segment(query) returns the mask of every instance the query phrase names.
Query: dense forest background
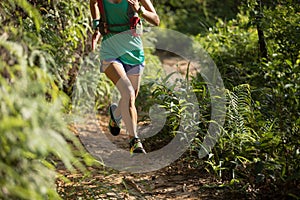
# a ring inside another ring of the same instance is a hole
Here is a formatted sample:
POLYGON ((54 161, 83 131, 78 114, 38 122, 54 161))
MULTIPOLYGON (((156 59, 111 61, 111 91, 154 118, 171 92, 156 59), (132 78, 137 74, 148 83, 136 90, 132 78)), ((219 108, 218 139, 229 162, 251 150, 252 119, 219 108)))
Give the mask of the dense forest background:
MULTIPOLYGON (((226 88, 227 104, 226 122, 222 127, 222 135, 211 153, 200 162, 197 156, 210 119, 209 96, 204 81, 200 75, 192 78, 193 88, 199 99, 199 106, 204 113, 198 120, 199 132, 186 156, 195 166, 202 165, 213 176, 224 181, 233 190, 244 192, 251 186, 253 192, 260 188, 262 193, 267 190, 280 194, 282 198, 292 198, 299 199, 300 155, 300 32, 300 0, 227 0, 223 1, 207 0, 180 1, 176 0, 152 0, 161 19, 161 27, 176 30, 188 35, 208 52, 220 70, 226 88)), ((69 130, 70 120, 66 116, 72 112, 72 92, 75 86, 85 92, 94 86, 89 84, 90 76, 80 76, 81 80, 75 80, 83 66, 89 66, 86 71, 96 71, 97 63, 89 62, 91 27, 91 21, 88 1, 76 0, 50 0, 46 1, 28 0, 1 0, 0 5, 0 111, 0 199, 59 199, 55 184, 57 178, 64 178, 57 173, 56 164, 61 161, 70 170, 79 169, 84 171, 86 167, 98 163, 86 153, 76 136, 69 130)), ((164 87, 164 81, 158 78, 153 85, 146 85, 141 88, 141 98, 151 97, 167 109, 172 111, 166 125, 167 131, 160 133, 160 140, 171 137, 178 126, 177 114, 186 106, 175 99, 173 94, 164 87), (157 94, 164 95, 165 99, 158 98, 157 94)), ((97 109, 104 109, 111 100, 111 83, 101 74, 101 80, 93 91, 96 96, 105 97, 96 103, 97 109)), ((160 63, 154 48, 146 52, 148 61, 159 68, 160 63)), ((149 108, 151 102, 138 101, 136 105, 142 109, 149 108)))

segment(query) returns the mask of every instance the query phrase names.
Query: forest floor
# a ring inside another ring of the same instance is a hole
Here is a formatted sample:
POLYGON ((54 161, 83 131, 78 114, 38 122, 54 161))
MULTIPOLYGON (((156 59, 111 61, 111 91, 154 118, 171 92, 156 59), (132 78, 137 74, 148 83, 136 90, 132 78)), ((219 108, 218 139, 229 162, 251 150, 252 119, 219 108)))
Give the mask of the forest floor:
MULTIPOLYGON (((189 160, 189 156, 185 154, 169 165, 158 170, 144 173, 134 173, 119 171, 103 165, 87 167, 89 173, 75 172, 70 172, 62 165, 58 165, 58 172, 67 178, 68 180, 57 179, 57 190, 63 199, 124 199, 128 200, 141 199, 153 200, 160 199, 183 199, 187 200, 202 199, 256 199, 253 194, 239 191, 226 186, 226 182, 220 180, 216 180, 214 176, 208 173, 203 167, 204 166, 194 161, 189 160)), ((97 143, 94 137, 96 135, 104 134, 110 141, 119 147, 124 149, 128 149, 128 137, 123 129, 120 135, 116 137, 109 134, 107 127, 109 118, 106 113, 101 113, 97 119, 90 119, 82 128, 86 131, 78 131, 74 128, 74 133, 78 135, 83 134, 83 138, 87 139, 93 151, 103 151, 97 147, 97 143), (99 134, 99 127, 101 130, 99 134)), ((161 60, 166 71, 169 72, 175 68, 183 73, 189 63, 177 57, 166 57, 162 56, 161 60)), ((192 69, 189 73, 193 73, 192 69)))
MULTIPOLYGON (((143 173, 132 173, 123 171, 119 171, 102 165, 87 167, 88 173, 76 172, 78 173, 70 172, 62 165, 58 165, 58 172, 66 177, 68 181, 59 179, 57 182, 57 188, 59 193, 63 199, 107 199, 116 200, 123 199, 127 200, 144 199, 148 200, 165 199, 184 199, 188 200, 205 199, 246 199, 246 196, 236 193, 228 187, 219 187, 218 185, 222 184, 220 181, 216 180, 202 167, 191 162, 184 154, 182 157, 168 166, 155 171, 143 173)), ((97 132, 97 125, 100 125, 103 132, 98 134, 105 134, 106 137, 120 148, 128 149, 128 137, 124 130, 121 131, 120 135, 116 137, 111 135, 106 127, 108 123, 109 117, 105 115, 101 115, 101 121, 98 119, 90 119, 88 124, 84 127, 86 131, 93 134, 97 132)), ((91 137, 90 145, 95 142, 95 138, 91 137)), ((78 131, 74 129, 75 134, 85 134, 78 131)), ((96 152, 101 150, 95 147, 96 152)), ((90 137, 87 135, 87 139, 90 137)))

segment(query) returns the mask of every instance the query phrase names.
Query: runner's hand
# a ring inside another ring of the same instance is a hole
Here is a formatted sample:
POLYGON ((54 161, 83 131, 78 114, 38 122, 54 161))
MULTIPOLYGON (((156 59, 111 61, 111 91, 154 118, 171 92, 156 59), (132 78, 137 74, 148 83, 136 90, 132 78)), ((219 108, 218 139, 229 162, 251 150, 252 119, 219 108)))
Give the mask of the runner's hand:
POLYGON ((127 0, 128 2, 132 7, 135 12, 137 12, 138 11, 140 7, 139 2, 139 0, 127 0))
POLYGON ((97 30, 96 30, 93 35, 92 38, 92 50, 93 52, 96 48, 98 42, 101 36, 100 32, 97 30))

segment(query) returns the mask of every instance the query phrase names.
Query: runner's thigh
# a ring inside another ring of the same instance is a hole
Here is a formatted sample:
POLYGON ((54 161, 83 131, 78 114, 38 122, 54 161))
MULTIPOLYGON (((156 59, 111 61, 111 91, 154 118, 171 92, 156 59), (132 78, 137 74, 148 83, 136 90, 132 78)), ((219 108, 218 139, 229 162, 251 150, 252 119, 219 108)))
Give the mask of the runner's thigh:
POLYGON ((131 93, 135 90, 131 82, 127 76, 122 64, 116 62, 112 62, 105 70, 105 73, 108 78, 114 83, 120 92, 122 96, 127 94, 127 95, 131 93))

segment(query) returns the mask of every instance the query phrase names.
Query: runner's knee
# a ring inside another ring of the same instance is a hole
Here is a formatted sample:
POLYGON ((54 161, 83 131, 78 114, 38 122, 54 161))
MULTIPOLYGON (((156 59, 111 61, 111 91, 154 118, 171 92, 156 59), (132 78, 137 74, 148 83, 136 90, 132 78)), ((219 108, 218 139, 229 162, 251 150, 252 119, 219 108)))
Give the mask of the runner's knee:
POLYGON ((135 103, 135 90, 131 87, 130 87, 125 90, 127 91, 123 91, 122 95, 121 93, 121 98, 130 103, 129 104, 130 107, 134 105, 135 103))
POLYGON ((129 106, 131 107, 135 105, 135 92, 133 88, 131 89, 130 90, 130 91, 128 95, 129 97, 129 106))

